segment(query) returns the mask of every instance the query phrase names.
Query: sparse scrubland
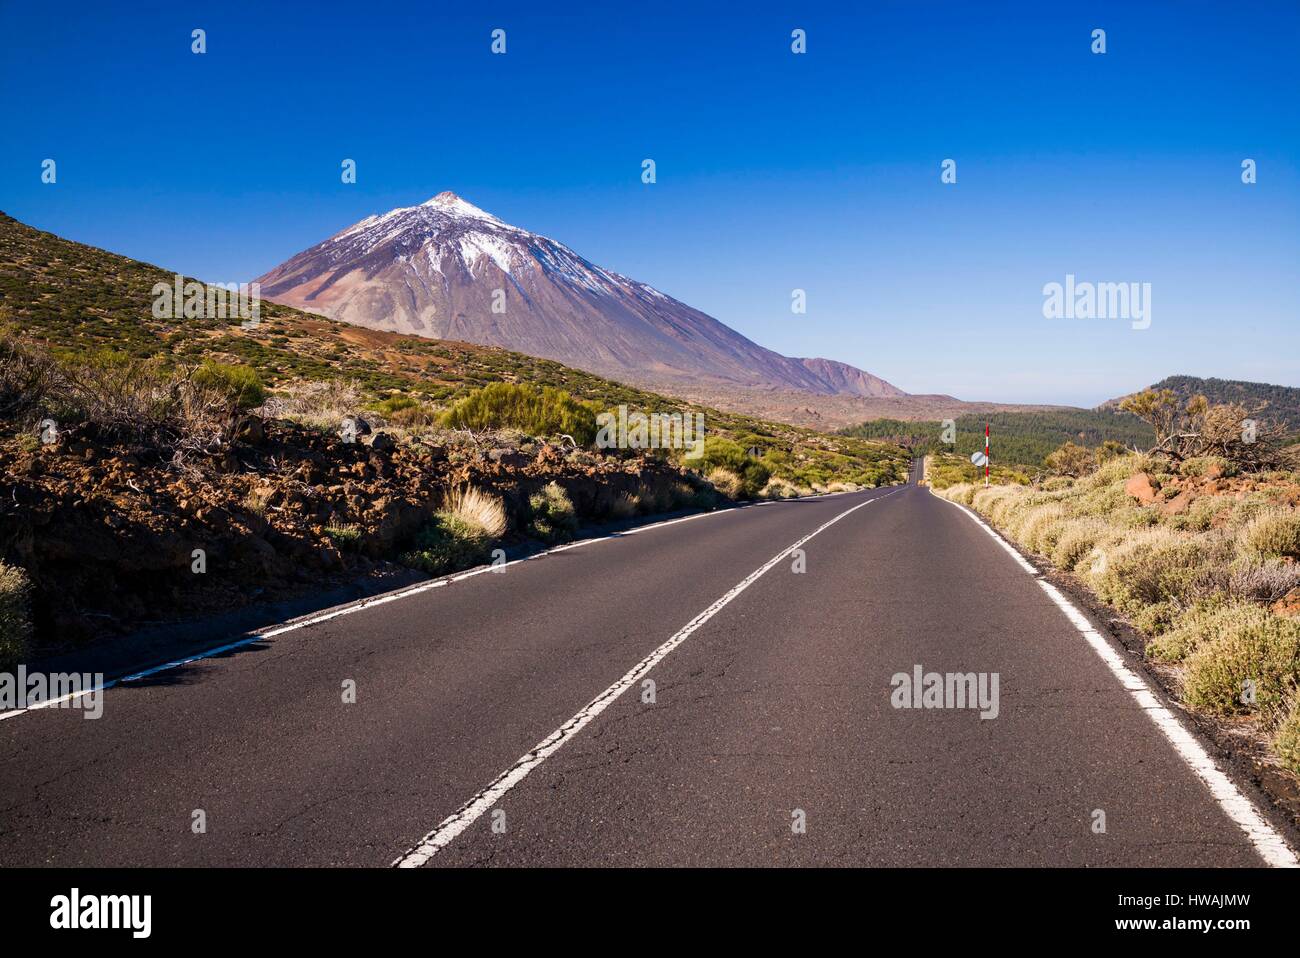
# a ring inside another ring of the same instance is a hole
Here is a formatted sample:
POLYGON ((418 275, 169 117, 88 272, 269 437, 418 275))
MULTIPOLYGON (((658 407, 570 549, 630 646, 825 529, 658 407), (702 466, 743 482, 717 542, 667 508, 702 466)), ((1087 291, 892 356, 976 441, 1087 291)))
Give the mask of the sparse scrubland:
POLYGON ((1262 422, 1243 432, 1244 409, 1230 404, 1212 405, 1199 396, 1185 402, 1168 394, 1144 393, 1125 402, 1154 425, 1157 437, 1152 451, 1104 456, 1101 464, 1080 475, 1059 474, 1041 477, 1031 484, 961 482, 934 489, 939 495, 974 509, 1021 547, 1078 578, 1147 637, 1147 657, 1175 670, 1183 701, 1192 708, 1229 720, 1254 722, 1271 740, 1279 762, 1300 773, 1300 520, 1300 475, 1279 431, 1262 422))
POLYGON ((438 575, 486 560, 495 547, 532 540, 553 544, 574 537, 582 525, 678 510, 709 509, 736 499, 795 496, 904 481, 907 452, 888 443, 836 436, 694 406, 545 361, 497 349, 374 332, 263 302, 259 323, 245 326, 240 319, 158 318, 151 313, 153 284, 174 279, 156 268, 38 232, 0 214, 0 510, 0 663, 179 616, 221 611, 255 599, 275 599, 406 566, 438 575), (596 415, 621 404, 646 413, 701 412, 707 435, 702 457, 687 459, 685 449, 597 449, 596 415))

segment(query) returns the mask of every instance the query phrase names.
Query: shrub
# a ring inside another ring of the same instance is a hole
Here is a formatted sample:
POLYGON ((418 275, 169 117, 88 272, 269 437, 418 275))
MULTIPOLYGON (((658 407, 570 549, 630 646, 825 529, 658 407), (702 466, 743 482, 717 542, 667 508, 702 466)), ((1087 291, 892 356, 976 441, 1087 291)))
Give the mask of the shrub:
POLYGON ((552 481, 528 498, 531 517, 530 530, 533 535, 545 542, 549 543, 569 540, 578 527, 577 519, 572 501, 564 489, 556 482, 552 481))
POLYGON ((708 480, 717 491, 731 499, 741 498, 744 483, 740 476, 728 469, 722 467, 718 467, 709 471, 707 475, 708 480))
POLYGON ((311 428, 334 433, 341 428, 342 419, 360 413, 362 401, 362 389, 356 380, 325 380, 295 385, 284 394, 275 396, 265 404, 265 412, 270 415, 289 419, 311 428))
POLYGON ((1194 500, 1187 512, 1170 517, 1165 521, 1173 528, 1191 531, 1206 531, 1219 524, 1220 516, 1231 512, 1236 502, 1231 496, 1203 496, 1194 500))
POLYGON ((1126 612, 1136 613, 1145 605, 1170 600, 1187 603, 1205 592, 1205 586, 1197 587, 1206 571, 1212 567, 1226 565, 1231 555, 1228 539, 1186 536, 1163 529, 1132 532, 1120 542, 1104 550, 1088 572, 1088 578, 1100 597, 1126 612))
POLYGON ((412 397, 406 395, 396 394, 371 404, 371 408, 388 419, 400 411, 419 407, 420 403, 412 397))
POLYGON ((57 364, 43 351, 24 345, 15 337, 5 332, 0 332, 0 419, 25 419, 41 408, 50 394, 62 388, 63 382, 62 372, 57 364))
POLYGON ((944 492, 946 497, 953 501, 969 507, 973 505, 973 498, 979 487, 973 484, 967 483, 961 483, 948 487, 944 492))
POLYGON ((454 514, 439 512, 416 536, 412 549, 401 556, 402 563, 437 576, 469 567, 487 560, 489 540, 481 528, 454 514))
POLYGON ((507 523, 504 507, 499 500, 473 487, 452 491, 445 499, 443 506, 416 536, 412 549, 401 557, 404 563, 435 575, 458 570, 483 562, 488 557, 490 542, 504 533, 507 523))
POLYGON ((736 477, 740 484, 733 489, 724 489, 716 483, 718 489, 734 499, 756 497, 771 477, 771 471, 767 464, 760 458, 749 455, 739 443, 719 436, 706 437, 702 457, 695 462, 695 468, 710 477, 716 470, 724 470, 736 477))
POLYGON ((1249 521, 1238 535, 1238 546, 1243 555, 1260 559, 1291 557, 1300 557, 1300 514, 1293 510, 1274 509, 1263 512, 1249 521))
POLYGON ((192 372, 190 382, 199 389, 209 389, 227 398, 237 409, 244 410, 252 409, 262 405, 267 396, 256 370, 248 366, 206 362, 192 372))
POLYGON ((1280 559, 1257 560, 1240 557, 1222 572, 1220 579, 1222 591, 1238 599, 1270 604, 1285 596, 1300 584, 1300 564, 1280 559))
POLYGON ((31 634, 31 626, 28 607, 31 589, 30 582, 23 570, 0 560, 0 670, 7 670, 20 662, 26 653, 31 634))
POLYGON ((1294 773, 1300 774, 1300 696, 1293 696, 1290 706, 1285 716, 1279 724, 1273 743, 1274 748, 1282 765, 1294 773))
POLYGON ((1192 706, 1220 714, 1238 714, 1258 710, 1269 720, 1279 719, 1300 678, 1300 622, 1269 614, 1262 618, 1253 616, 1234 623, 1215 637, 1201 644, 1188 656, 1184 687, 1185 700, 1192 706), (1243 701, 1247 681, 1253 685, 1255 702, 1243 701))
POLYGON ((354 544, 361 539, 361 531, 359 526, 355 524, 335 524, 325 527, 325 535, 336 545, 340 546, 354 544))
MULTIPOLYGON (((797 498, 801 495, 799 488, 787 480, 772 477, 758 493, 759 498, 774 499, 782 499, 797 498)), ((827 491, 848 491, 842 483, 835 483, 827 491)))
POLYGON ((272 487, 254 487, 243 497, 241 505, 252 514, 261 517, 265 516, 272 494, 272 487))
POLYGON ((1178 470, 1181 475, 1189 477, 1205 476, 1212 468, 1216 470, 1220 476, 1229 476, 1236 475, 1239 471, 1237 465, 1220 456, 1201 456, 1188 459, 1180 464, 1178 470))
POLYGON ((475 487, 465 487, 451 492, 444 501, 441 512, 455 517, 481 530, 486 538, 498 538, 506 532, 507 520, 503 504, 500 500, 475 487))
POLYGON ((1129 454, 1110 459, 1083 480, 1084 484, 1095 489, 1110 486, 1118 482, 1122 483, 1138 472, 1154 472, 1158 465, 1153 457, 1140 454, 1129 454))
POLYGON ((568 392, 547 386, 539 388, 531 385, 502 382, 495 382, 465 396, 443 414, 442 421, 448 428, 489 429, 516 428, 531 436, 543 437, 567 434, 580 446, 590 446, 597 437, 596 407, 573 398, 568 392))
POLYGON ((1032 552, 1049 555, 1067 526, 1064 521, 1064 507, 1058 503, 1047 503, 1027 510, 1017 527, 1016 537, 1020 543, 1032 552))
POLYGON ((1198 603, 1178 618, 1173 628, 1148 644, 1146 649, 1147 655, 1160 661, 1181 662, 1196 650, 1220 635, 1259 626, 1271 615, 1267 610, 1249 604, 1239 603, 1225 604, 1221 601, 1210 600, 1198 603))
POLYGON ((1051 560, 1056 567, 1069 571, 1074 570, 1109 533, 1108 527, 1104 521, 1089 517, 1081 517, 1065 520, 1057 536, 1057 542, 1051 553, 1051 560))
POLYGON ((1044 464, 1053 475, 1068 477, 1079 477, 1091 471, 1096 466, 1096 459, 1092 450, 1067 441, 1055 451, 1045 457, 1044 464))
POLYGON ((617 519, 629 518, 635 515, 637 511, 637 504, 634 497, 626 493, 619 493, 612 500, 608 510, 611 517, 617 519))

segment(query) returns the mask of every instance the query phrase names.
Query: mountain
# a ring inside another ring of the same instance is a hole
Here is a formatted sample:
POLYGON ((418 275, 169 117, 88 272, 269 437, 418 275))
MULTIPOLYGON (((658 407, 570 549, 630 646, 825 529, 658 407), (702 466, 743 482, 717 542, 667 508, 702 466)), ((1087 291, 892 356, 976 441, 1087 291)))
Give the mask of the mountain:
POLYGON ((367 328, 504 347, 642 385, 789 390, 822 396, 901 397, 907 394, 870 373, 833 360, 788 358, 758 345, 713 318, 642 283, 595 265, 561 243, 506 223, 447 191, 422 204, 368 217, 294 257, 260 277, 262 297, 367 328))
MULTIPOLYGON (((1199 393, 1214 403, 1241 403, 1249 411, 1282 424, 1292 431, 1300 431, 1300 388, 1253 382, 1175 375, 1147 387, 1152 390, 1170 389, 1184 401, 1199 393)), ((1102 404, 1101 408, 1116 407, 1125 397, 1119 397, 1102 404)))
MULTIPOLYGON (((8 335, 68 358, 111 356, 191 368, 207 361, 248 366, 280 400, 334 384, 321 398, 355 395, 349 400, 381 411, 386 408, 435 415, 487 385, 504 382, 556 388, 608 410, 624 404, 636 410, 703 413, 708 435, 731 440, 743 449, 775 447, 789 454, 772 472, 802 486, 876 475, 902 479, 908 459, 899 447, 814 430, 683 401, 687 398, 648 392, 546 359, 488 346, 375 331, 264 301, 258 326, 246 329, 239 318, 169 318, 153 315, 154 284, 173 285, 173 272, 35 229, 0 211, 0 345, 8 335)), ((0 419, 6 413, 6 386, 27 388, 25 381, 6 380, 0 363, 0 419)), ((326 409, 335 424, 352 407, 326 409)), ((6 431, 0 422, 0 444, 6 431)))

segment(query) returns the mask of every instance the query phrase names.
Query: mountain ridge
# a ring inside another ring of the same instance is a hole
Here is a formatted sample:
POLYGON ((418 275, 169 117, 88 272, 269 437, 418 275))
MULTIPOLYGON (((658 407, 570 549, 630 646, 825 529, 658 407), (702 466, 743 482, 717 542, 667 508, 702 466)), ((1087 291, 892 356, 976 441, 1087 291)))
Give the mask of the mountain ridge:
MULTIPOLYGON (((1168 389, 1172 391, 1184 402, 1196 394, 1204 394, 1212 403, 1241 403, 1248 410, 1276 420, 1292 431, 1300 431, 1300 388, 1268 383, 1174 374, 1145 388, 1158 391, 1168 389)), ((1098 409, 1110 409, 1118 406, 1130 393, 1099 404, 1098 409)))
POLYGON ((369 216, 299 253, 257 278, 266 299, 369 328, 500 346, 641 384, 664 386, 690 384, 792 390, 820 396, 905 397, 907 393, 867 371, 832 359, 787 357, 758 345, 714 318, 645 284, 596 265, 557 241, 507 223, 447 190, 420 204, 369 216))

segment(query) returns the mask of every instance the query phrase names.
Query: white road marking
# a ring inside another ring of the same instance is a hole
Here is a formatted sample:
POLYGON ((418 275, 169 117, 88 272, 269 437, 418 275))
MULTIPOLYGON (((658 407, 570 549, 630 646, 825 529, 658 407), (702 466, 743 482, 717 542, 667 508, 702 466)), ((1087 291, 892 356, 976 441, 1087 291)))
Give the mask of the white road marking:
POLYGON ((439 851, 453 841, 547 758, 565 744, 657 665, 663 659, 741 593, 790 554, 826 529, 857 510, 894 494, 897 490, 860 503, 837 515, 766 562, 712 604, 522 757, 481 791, 444 820, 417 844, 393 862, 393 867, 413 868, 423 866, 439 851))
MULTIPOLYGON (((245 636, 237 640, 104 682, 92 688, 41 701, 24 707, 0 713, 0 721, 48 708, 117 686, 245 647, 255 643, 339 617, 416 595, 488 572, 591 544, 625 537, 709 516, 742 514, 742 508, 729 508, 710 512, 702 512, 564 544, 496 566, 486 565, 393 592, 359 600, 311 617, 293 621, 272 629, 245 636)), ((744 508, 777 505, 786 500, 770 500, 752 503, 744 508)), ((855 493, 833 493, 802 498, 809 499, 827 499, 855 493)))
POLYGON ((1092 625, 1085 615, 994 529, 973 511, 961 504, 936 496, 966 513, 1018 561, 1060 609, 1152 721, 1183 760, 1204 784, 1225 814, 1241 828, 1250 843, 1265 862, 1272 867, 1300 867, 1300 861, 1281 836, 1264 818, 1256 807, 1218 766, 1202 745, 1161 701, 1145 680, 1130 668, 1122 657, 1092 625))

